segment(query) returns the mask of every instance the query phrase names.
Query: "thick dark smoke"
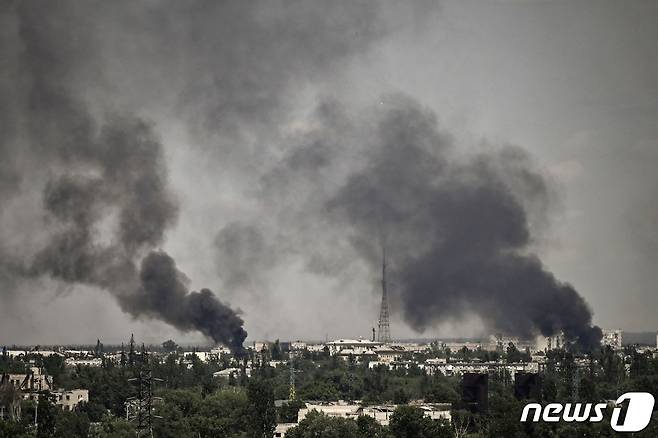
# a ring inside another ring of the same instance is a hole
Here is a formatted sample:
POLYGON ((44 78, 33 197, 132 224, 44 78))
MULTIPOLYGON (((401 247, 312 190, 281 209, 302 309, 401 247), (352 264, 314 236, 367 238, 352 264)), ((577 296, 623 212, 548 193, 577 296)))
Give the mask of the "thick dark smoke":
MULTIPOLYGON (((75 32, 60 26, 75 18, 75 8, 55 8, 49 13, 36 4, 25 2, 3 11, 3 19, 15 32, 12 36, 20 49, 12 53, 16 72, 22 73, 23 78, 13 77, 23 89, 16 92, 3 82, 3 93, 13 93, 15 108, 10 112, 25 125, 25 138, 19 138, 10 130, 2 135, 3 147, 23 143, 31 166, 41 165, 44 173, 43 205, 49 227, 40 250, 21 261, 4 262, 4 269, 19 275, 36 277, 46 275, 65 282, 95 285, 112 292, 123 310, 137 318, 146 317, 162 320, 182 331, 197 331, 238 351, 246 337, 242 319, 229 307, 220 302, 211 291, 188 292, 172 259, 163 252, 153 250, 163 243, 166 230, 175 222, 178 212, 177 204, 168 186, 163 148, 151 125, 138 117, 128 114, 94 117, 86 104, 74 92, 78 61, 91 58, 90 41, 79 40, 86 23, 75 32)), ((2 178, 8 178, 18 187, 21 181, 2 167, 2 178)), ((25 167, 26 175, 35 170, 25 167)))
POLYGON ((262 275, 271 265, 301 254, 310 272, 333 277, 346 271, 355 254, 369 263, 373 277, 380 275, 382 243, 389 254, 391 293, 397 310, 411 327, 420 332, 445 321, 457 321, 475 313, 491 331, 529 338, 561 332, 587 350, 599 344, 601 329, 592 326, 592 312, 573 287, 556 279, 531 251, 533 239, 545 225, 552 201, 552 189, 525 151, 518 147, 488 148, 479 153, 461 154, 450 135, 439 130, 434 114, 406 96, 385 96, 379 105, 351 113, 336 104, 322 104, 310 123, 314 128, 300 138, 290 139, 295 145, 277 165, 263 176, 261 197, 263 209, 275 225, 233 224, 221 231, 218 237, 220 254, 238 253, 243 260, 258 260, 247 269, 223 263, 219 267, 223 278, 245 280, 262 275), (268 248, 272 258, 267 258, 263 248, 268 248))
POLYGON ((132 311, 156 317, 182 330, 198 330, 208 337, 218 342, 222 342, 231 347, 233 351, 240 352, 247 333, 242 327, 243 321, 231 308, 220 302, 210 290, 202 289, 198 292, 189 292, 185 284, 184 276, 176 268, 174 260, 164 252, 151 252, 142 260, 140 272, 141 286, 138 293, 128 296, 123 299, 132 311))
POLYGON ((556 279, 531 252, 534 237, 546 221, 551 188, 522 149, 510 147, 469 156, 459 155, 450 137, 438 129, 434 115, 411 100, 399 96, 385 97, 374 109, 331 95, 309 117, 305 111, 329 77, 331 85, 341 80, 339 70, 398 25, 416 26, 428 5, 415 1, 419 14, 369 1, 304 2, 295 0, 161 2, 3 2, 0 6, 0 189, 2 235, 35 234, 29 238, 0 240, 0 280, 7 291, 23 278, 51 277, 67 284, 88 284, 110 291, 124 311, 137 318, 157 318, 183 331, 198 331, 239 351, 246 336, 240 315, 205 289, 192 293, 173 259, 160 249, 179 216, 179 205, 170 186, 165 152, 153 119, 172 117, 194 141, 185 152, 199 155, 212 171, 229 181, 238 208, 217 219, 218 235, 199 234, 214 247, 217 273, 233 297, 245 290, 263 294, 280 265, 301 265, 313 274, 349 281, 355 255, 363 259, 377 276, 382 241, 390 254, 392 297, 409 325, 420 332, 438 323, 476 313, 491 330, 528 337, 562 332, 588 349, 600 336, 585 302, 571 286, 556 279), (21 223, 3 212, 18 207, 32 223, 21 223))
POLYGON ((496 153, 484 153, 465 159, 456 158, 449 139, 438 131, 434 115, 408 99, 398 98, 388 101, 389 108, 380 115, 375 128, 376 144, 368 153, 367 165, 352 175, 344 186, 328 203, 328 207, 353 227, 352 241, 359 252, 367 258, 375 270, 379 267, 382 240, 393 262, 394 280, 393 292, 401 305, 404 318, 412 327, 421 332, 433 324, 475 313, 494 331, 530 338, 538 334, 549 335, 561 331, 584 348, 591 348, 599 344, 601 329, 592 326, 591 313, 583 298, 569 285, 558 281, 528 249, 532 241, 528 207, 535 200, 548 198, 546 183, 540 174, 535 171, 525 153, 517 148, 506 148, 496 153))

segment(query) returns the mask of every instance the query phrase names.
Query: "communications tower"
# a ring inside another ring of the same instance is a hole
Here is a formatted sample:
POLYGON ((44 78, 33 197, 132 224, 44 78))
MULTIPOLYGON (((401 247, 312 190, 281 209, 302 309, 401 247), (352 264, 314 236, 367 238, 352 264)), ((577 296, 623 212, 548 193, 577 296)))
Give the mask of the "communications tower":
POLYGON ((389 311, 387 293, 386 268, 386 253, 384 245, 382 248, 382 278, 381 282, 382 288, 382 296, 378 326, 377 342, 390 343, 391 339, 389 316, 389 311))

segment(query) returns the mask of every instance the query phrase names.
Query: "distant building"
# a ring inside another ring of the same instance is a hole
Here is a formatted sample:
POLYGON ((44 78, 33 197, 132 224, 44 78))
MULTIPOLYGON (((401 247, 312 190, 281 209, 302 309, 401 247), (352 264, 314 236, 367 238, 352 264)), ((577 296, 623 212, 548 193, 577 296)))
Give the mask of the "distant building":
POLYGON ((297 423, 280 423, 276 425, 274 436, 276 438, 284 438, 288 430, 297 425, 297 423))
POLYGON ((367 350, 372 350, 376 347, 382 346, 384 344, 382 342, 360 339, 356 340, 352 339, 340 339, 331 341, 326 344, 329 349, 330 355, 334 355, 344 350, 348 349, 359 354, 367 350))
POLYGON ((603 336, 601 340, 602 345, 611 347, 614 349, 622 349, 622 330, 618 329, 603 329, 603 336))
POLYGON ((101 358, 84 359, 66 358, 65 361, 65 365, 71 367, 81 366, 98 367, 102 366, 103 362, 101 358))
MULTIPOLYGON (((238 378, 241 373, 241 368, 227 368, 214 373, 213 372, 213 377, 227 380, 231 378, 231 376, 234 378, 238 378)), ((247 368, 244 369, 246 377, 251 377, 251 368, 247 368)))
POLYGON ((446 376, 460 376, 466 373, 483 373, 494 374, 501 371, 506 370, 513 379, 516 372, 539 372, 539 364, 535 362, 508 364, 497 362, 438 362, 429 360, 424 363, 424 368, 430 376, 439 373, 446 376))
POLYGON ((520 343, 520 339, 517 337, 507 336, 503 336, 502 334, 490 335, 490 344, 494 344, 496 349, 503 349, 507 348, 510 343, 517 347, 518 347, 520 343))
POLYGON ((392 362, 400 359, 401 355, 404 351, 383 345, 383 346, 374 347, 373 351, 376 355, 378 362, 392 362))
POLYGON ((55 399, 55 404, 65 410, 70 411, 75 410, 80 403, 87 403, 89 400, 88 390, 84 389, 62 390, 53 391, 53 382, 52 377, 42 373, 41 369, 37 367, 33 367, 28 374, 3 374, 0 378, 0 386, 10 384, 19 391, 20 397, 25 400, 38 400, 42 393, 46 391, 50 392, 55 399))
MULTIPOLYGON (((301 422, 310 412, 315 411, 320 412, 330 417, 335 417, 351 419, 355 419, 362 415, 369 416, 375 419, 379 423, 383 425, 388 425, 392 414, 398 405, 393 405, 363 406, 359 404, 341 401, 337 402, 315 403, 306 403, 304 407, 299 410, 298 417, 298 422, 301 422)), ((415 406, 423 411, 425 416, 434 419, 444 418, 450 421, 451 417, 450 412, 451 404, 419 404, 415 406)))
POLYGON ((25 392, 52 391, 53 387, 53 381, 52 376, 44 375, 39 367, 35 367, 30 368, 30 373, 24 374, 4 374, 0 377, 0 381, 4 384, 10 384, 18 390, 25 392))
POLYGON ((307 344, 306 346, 306 350, 308 350, 310 352, 321 353, 325 351, 326 346, 323 344, 307 344))
POLYGON ((67 391, 55 392, 51 393, 55 396, 55 404, 61 408, 66 411, 72 411, 76 409, 81 403, 89 403, 89 394, 88 390, 84 389, 74 389, 67 391))
POLYGON ((42 350, 6 350, 6 355, 13 358, 17 358, 24 357, 30 355, 36 355, 44 357, 57 356, 65 356, 61 353, 56 351, 48 350, 40 351, 42 350))
POLYGON ((263 350, 268 350, 268 342, 256 342, 256 340, 253 344, 253 349, 254 351, 259 353, 265 351, 263 350))
POLYGON ((192 357, 195 356, 202 362, 206 363, 209 362, 212 357, 212 352, 196 351, 189 351, 187 352, 183 352, 183 357, 188 360, 192 360, 192 357))
POLYGON ((554 335, 553 335, 546 338, 547 342, 547 346, 548 350, 557 349, 561 349, 565 348, 565 337, 563 333, 559 333, 554 335))
POLYGON ((214 360, 220 360, 223 356, 227 356, 231 357, 232 356, 232 352, 231 351, 228 347, 222 346, 218 346, 210 350, 210 358, 214 360))

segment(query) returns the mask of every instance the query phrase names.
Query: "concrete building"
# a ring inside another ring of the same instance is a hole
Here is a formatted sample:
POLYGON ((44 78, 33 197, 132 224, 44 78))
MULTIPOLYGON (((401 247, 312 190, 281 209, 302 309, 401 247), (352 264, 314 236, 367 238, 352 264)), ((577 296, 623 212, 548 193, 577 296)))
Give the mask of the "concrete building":
POLYGON ((266 342, 254 341, 253 343, 253 347, 252 347, 255 352, 260 353, 264 351, 264 350, 268 350, 268 344, 270 343, 266 342))
POLYGON ((382 346, 383 343, 376 341, 361 339, 356 340, 354 339, 340 339, 331 341, 326 344, 329 349, 330 356, 336 354, 345 349, 350 349, 353 351, 361 351, 372 350, 376 347, 382 346))
POLYGON ((516 372, 539 372, 539 364, 535 362, 508 364, 497 362, 432 362, 426 361, 424 368, 429 375, 440 373, 446 376, 460 376, 466 373, 483 373, 494 374, 503 370, 508 371, 512 379, 516 372))
POLYGON ((52 376, 44 375, 39 367, 34 367, 30 368, 30 373, 24 374, 3 374, 0 378, 1 383, 10 384, 20 391, 24 392, 53 391, 53 381, 52 376))
MULTIPOLYGON (((305 407, 299 410, 298 417, 298 422, 302 421, 311 411, 317 411, 331 417, 338 417, 350 419, 355 419, 362 415, 369 416, 373 418, 382 425, 388 425, 392 414, 398 406, 393 404, 368 406, 363 406, 359 404, 340 401, 338 402, 316 403, 306 403, 305 407)), ((417 407, 423 410, 425 416, 434 419, 444 418, 450 421, 450 404, 418 404, 417 407)))
POLYGON ((232 357, 232 353, 230 349, 228 347, 222 346, 218 346, 216 347, 211 349, 208 358, 211 360, 219 360, 223 357, 228 356, 228 357, 232 357))
POLYGON ((297 423, 281 423, 276 425, 274 436, 276 438, 280 438, 285 437, 288 430, 297 425, 297 423))
POLYGON ((299 351, 304 350, 307 348, 307 344, 304 342, 298 340, 290 343, 290 350, 293 351, 299 351))
POLYGON ((565 347, 565 337, 563 333, 559 333, 554 335, 553 335, 546 338, 547 344, 547 348, 548 350, 557 349, 561 349, 565 347))
POLYGON ((622 349, 622 329, 603 329, 603 336, 601 340, 601 344, 605 346, 609 346, 615 350, 622 349))
POLYGON ((10 357, 14 358, 18 358, 25 357, 29 355, 33 355, 45 357, 56 356, 63 356, 65 355, 57 351, 49 350, 6 350, 5 354, 10 357))
POLYGON ((81 403, 89 403, 89 395, 88 390, 84 389, 73 389, 73 390, 57 392, 52 393, 55 397, 55 404, 60 407, 66 411, 72 411, 76 409, 81 403))
MULTIPOLYGON (((232 376, 237 379, 241 373, 241 368, 227 368, 214 373, 213 372, 213 377, 228 380, 232 376)), ((247 377, 251 377, 251 368, 247 367, 245 370, 245 374, 247 377)))
POLYGON ((306 346, 306 350, 310 352, 321 353, 325 351, 326 346, 323 344, 307 344, 306 346))
POLYGON ((393 347, 383 345, 374 348, 374 352, 376 356, 377 361, 386 363, 395 361, 400 359, 401 355, 405 352, 393 347))
POLYGON ((100 358, 80 359, 70 358, 66 358, 65 361, 65 365, 71 367, 81 366, 98 367, 102 366, 103 360, 100 358))

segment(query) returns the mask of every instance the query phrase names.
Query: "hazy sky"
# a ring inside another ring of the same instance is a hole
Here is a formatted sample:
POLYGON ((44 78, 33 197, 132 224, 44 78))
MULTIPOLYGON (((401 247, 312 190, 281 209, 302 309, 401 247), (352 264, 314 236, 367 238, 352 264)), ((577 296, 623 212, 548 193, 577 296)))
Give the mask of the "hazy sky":
MULTIPOLYGON (((527 250, 537 254, 559 280, 570 283, 588 302, 598 326, 636 331, 657 329, 658 283, 658 4, 654 1, 470 1, 368 2, 305 2, 283 1, 240 3, 192 2, 187 6, 167 1, 67 4, 53 10, 1 5, 1 111, 11 115, 0 126, 12 134, 1 137, 0 196, 0 243, 0 257, 30 260, 52 225, 41 208, 45 178, 66 168, 36 154, 29 123, 31 77, 39 77, 36 68, 24 75, 26 51, 42 57, 47 79, 76 97, 95 120, 130 112, 149 122, 163 147, 168 187, 178 204, 178 216, 157 246, 172 255, 194 291, 207 286, 233 308, 240 308, 250 340, 369 336, 378 319, 378 275, 350 244, 349 231, 324 218, 318 199, 330 198, 359 166, 369 148, 366 111, 388 105, 402 95, 435 116, 439 132, 461 154, 495 151, 512 144, 528 152, 532 166, 550 185, 535 222, 528 206, 533 239, 527 250), (38 29, 46 43, 29 52, 30 29, 38 29), (325 146, 340 158, 328 168, 310 166, 326 160, 325 146)), ((18 278, 0 270, 0 343, 31 343, 120 342, 131 334, 150 343, 172 338, 180 342, 203 342, 198 332, 183 333, 151 318, 136 319, 121 311, 113 295, 93 285, 66 283, 45 276, 18 278)), ((392 330, 393 337, 475 335, 489 330, 477 314, 432 323, 423 334, 411 329, 393 303, 392 330)))

